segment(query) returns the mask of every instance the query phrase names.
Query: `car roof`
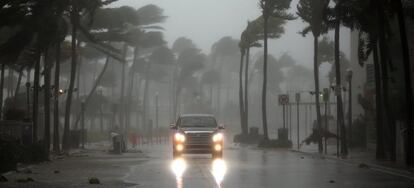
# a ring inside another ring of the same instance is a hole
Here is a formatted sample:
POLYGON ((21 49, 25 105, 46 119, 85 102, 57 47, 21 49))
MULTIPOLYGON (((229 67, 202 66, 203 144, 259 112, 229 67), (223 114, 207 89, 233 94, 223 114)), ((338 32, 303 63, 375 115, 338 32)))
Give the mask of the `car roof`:
POLYGON ((212 114, 181 114, 180 117, 213 117, 214 119, 214 115, 212 114))

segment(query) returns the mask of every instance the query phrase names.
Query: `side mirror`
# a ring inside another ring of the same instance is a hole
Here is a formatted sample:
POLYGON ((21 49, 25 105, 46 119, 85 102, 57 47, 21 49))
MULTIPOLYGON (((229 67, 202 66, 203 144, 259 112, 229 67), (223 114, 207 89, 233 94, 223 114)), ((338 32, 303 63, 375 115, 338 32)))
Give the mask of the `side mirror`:
POLYGON ((177 129, 177 126, 174 124, 170 124, 169 128, 170 126, 170 129, 177 129))
POLYGON ((225 128, 223 124, 220 124, 218 127, 218 129, 224 130, 225 128))

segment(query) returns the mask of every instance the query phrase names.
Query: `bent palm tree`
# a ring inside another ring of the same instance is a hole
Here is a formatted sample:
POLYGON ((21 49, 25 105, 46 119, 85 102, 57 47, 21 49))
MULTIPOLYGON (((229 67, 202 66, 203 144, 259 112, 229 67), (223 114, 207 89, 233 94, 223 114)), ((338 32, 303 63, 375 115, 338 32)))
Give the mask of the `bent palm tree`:
MULTIPOLYGON (((297 6, 297 13, 300 18, 305 22, 309 24, 301 33, 304 36, 310 32, 312 32, 314 39, 314 68, 315 90, 316 111, 317 115, 317 127, 319 132, 321 133, 321 117, 319 95, 319 77, 318 54, 318 39, 321 34, 322 33, 326 32, 326 27, 324 27, 324 23, 326 12, 329 2, 329 0, 300 0, 297 6)), ((323 152, 322 138, 320 136, 318 143, 319 154, 323 152)))

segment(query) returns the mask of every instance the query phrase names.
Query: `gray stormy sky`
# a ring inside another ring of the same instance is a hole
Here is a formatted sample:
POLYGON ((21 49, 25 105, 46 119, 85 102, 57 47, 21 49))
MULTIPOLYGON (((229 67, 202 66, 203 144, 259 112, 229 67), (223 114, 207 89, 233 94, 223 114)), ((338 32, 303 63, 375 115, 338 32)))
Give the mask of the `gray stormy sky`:
MULTIPOLYGON (((241 33, 247 24, 247 20, 252 20, 258 17, 261 13, 258 5, 258 0, 119 0, 118 2, 111 4, 111 7, 128 6, 138 8, 148 4, 154 4, 164 9, 164 13, 168 18, 165 23, 161 24, 165 29, 165 37, 170 46, 178 37, 184 36, 192 39, 197 46, 202 49, 204 53, 209 53, 212 44, 224 36, 230 36, 238 40, 241 33)), ((288 22, 285 26, 285 34, 279 39, 269 41, 269 53, 278 56, 284 52, 289 52, 299 63, 308 67, 312 67, 313 49, 313 40, 310 34, 305 38, 297 33, 304 27, 301 19, 299 17, 297 20, 288 22)), ((350 42, 349 31, 344 29, 341 34, 341 50, 349 55, 350 42)), ((296 8, 297 0, 292 0, 291 12, 295 14, 296 8)))

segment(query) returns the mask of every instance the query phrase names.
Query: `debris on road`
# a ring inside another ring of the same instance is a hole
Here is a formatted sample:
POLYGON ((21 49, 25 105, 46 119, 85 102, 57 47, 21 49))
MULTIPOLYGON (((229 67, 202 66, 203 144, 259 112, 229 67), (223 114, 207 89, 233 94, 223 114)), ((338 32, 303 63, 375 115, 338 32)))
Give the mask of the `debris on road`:
POLYGON ((16 182, 21 183, 35 182, 34 181, 34 179, 30 177, 25 178, 17 179, 16 182))
POLYGON ((99 179, 95 177, 91 177, 90 179, 89 177, 89 184, 100 184, 100 183, 99 179))
POLYGON ((364 163, 361 163, 357 166, 360 168, 369 168, 369 166, 368 165, 364 163))

